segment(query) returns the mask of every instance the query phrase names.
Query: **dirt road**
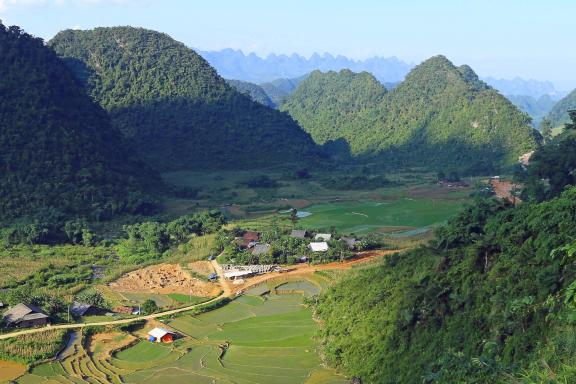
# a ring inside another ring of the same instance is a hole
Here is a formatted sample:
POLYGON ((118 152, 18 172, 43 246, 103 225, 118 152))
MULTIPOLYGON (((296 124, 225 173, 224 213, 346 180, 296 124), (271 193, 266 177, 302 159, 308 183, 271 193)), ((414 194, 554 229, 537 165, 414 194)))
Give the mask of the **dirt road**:
POLYGON ((231 286, 230 282, 225 279, 221 266, 214 259, 211 263, 219 276, 220 284, 222 288, 222 293, 218 296, 205 302, 180 308, 142 316, 126 319, 114 320, 103 322, 85 323, 63 324, 49 326, 22 330, 5 334, 0 334, 0 340, 7 339, 28 334, 32 334, 54 329, 74 329, 83 328, 88 326, 109 325, 116 325, 127 324, 143 320, 149 320, 189 311, 197 307, 214 302, 222 298, 234 296, 239 292, 248 288, 262 283, 268 280, 280 277, 286 277, 301 276, 324 270, 339 270, 352 268, 353 265, 366 262, 378 257, 384 256, 388 254, 399 252, 400 251, 372 251, 359 254, 357 258, 349 261, 315 265, 300 264, 293 267, 286 272, 275 272, 257 276, 247 280, 246 283, 238 286, 231 286))

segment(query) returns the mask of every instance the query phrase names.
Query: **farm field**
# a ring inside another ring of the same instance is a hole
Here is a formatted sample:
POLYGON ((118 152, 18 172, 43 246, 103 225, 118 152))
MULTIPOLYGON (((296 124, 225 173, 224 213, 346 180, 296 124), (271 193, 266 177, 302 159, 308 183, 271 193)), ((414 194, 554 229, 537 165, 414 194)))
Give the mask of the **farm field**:
POLYGON ((384 232, 412 232, 418 229, 425 228, 439 224, 459 212, 465 199, 441 199, 420 197, 416 198, 402 197, 397 199, 378 201, 373 200, 361 201, 351 201, 316 204, 304 209, 312 214, 299 220, 300 225, 308 229, 327 229, 334 226, 339 232, 348 233, 365 233, 377 231, 384 232))
MULTIPOLYGON (((317 344, 313 338, 318 326, 312 318, 311 310, 303 305, 303 294, 268 294, 271 289, 285 290, 289 289, 302 291, 308 294, 317 293, 320 288, 318 284, 319 276, 311 276, 311 280, 298 279, 291 281, 281 280, 274 282, 267 282, 221 308, 195 316, 187 315, 165 320, 166 326, 178 332, 182 337, 171 344, 152 343, 142 339, 134 343, 134 336, 128 334, 123 340, 118 331, 96 334, 77 345, 76 353, 60 361, 42 364, 16 381, 20 384, 65 382, 84 383, 88 382, 105 383, 189 383, 288 384, 295 383, 318 384, 343 384, 349 381, 323 366, 317 352, 317 344), (128 347, 117 352, 113 349, 120 346, 128 347)), ((136 332, 138 337, 142 337, 151 324, 136 332)))

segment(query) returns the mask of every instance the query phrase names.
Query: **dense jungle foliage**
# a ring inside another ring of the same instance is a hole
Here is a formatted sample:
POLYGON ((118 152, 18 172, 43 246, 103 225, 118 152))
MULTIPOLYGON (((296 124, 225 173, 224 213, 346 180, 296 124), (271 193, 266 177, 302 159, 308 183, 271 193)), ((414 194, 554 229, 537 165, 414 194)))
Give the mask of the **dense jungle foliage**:
POLYGON ((130 27, 118 27, 79 31, 67 30, 56 35, 49 44, 68 64, 93 97, 109 112, 113 122, 146 160, 153 166, 163 170, 192 169, 200 166, 212 168, 234 168, 264 166, 308 159, 316 154, 316 148, 310 137, 287 115, 253 101, 227 84, 206 61, 192 50, 162 33, 130 27))
POLYGON ((540 203, 526 203, 514 208, 494 200, 480 200, 439 230, 434 243, 416 250, 384 259, 382 265, 356 272, 329 289, 315 304, 317 313, 325 325, 322 334, 325 355, 329 362, 350 375, 360 377, 366 383, 484 383, 488 382, 567 383, 576 381, 576 307, 574 303, 576 288, 576 246, 565 249, 576 238, 576 188, 570 188, 553 200, 540 203))
POLYGON ((275 104, 261 87, 255 84, 243 81, 237 80, 226 80, 228 84, 234 88, 239 92, 248 96, 254 101, 271 108, 275 108, 277 106, 275 104))
POLYGON ((541 147, 531 156, 529 166, 526 170, 520 168, 516 174, 516 178, 524 185, 522 196, 523 200, 536 201, 542 201, 559 196, 567 185, 576 185, 576 110, 568 111, 571 122, 565 124, 565 128, 563 132, 555 137, 549 139, 545 145, 541 147))
POLYGON ((553 127, 560 127, 564 124, 570 121, 568 111, 576 109, 576 89, 556 103, 548 115, 548 118, 551 122, 553 127))
POLYGON ((0 220, 5 221, 26 215, 35 216, 31 221, 42 220, 39 216, 86 216, 95 219, 106 219, 120 212, 149 213, 155 209, 156 201, 146 193, 154 191, 162 184, 158 175, 149 170, 127 146, 118 130, 112 126, 104 110, 92 101, 67 67, 42 41, 27 34, 15 26, 7 28, 0 23, 0 220))
POLYGON ((318 143, 335 142, 345 140, 352 155, 362 157, 377 157, 396 165, 442 165, 444 169, 457 168, 465 173, 489 173, 499 166, 517 162, 518 156, 536 147, 539 137, 538 133, 529 126, 530 118, 520 111, 500 94, 483 83, 468 66, 456 67, 443 56, 436 56, 424 62, 412 70, 403 82, 385 95, 384 87, 368 74, 354 74, 349 71, 323 73, 315 72, 300 84, 280 108, 289 112, 318 143))

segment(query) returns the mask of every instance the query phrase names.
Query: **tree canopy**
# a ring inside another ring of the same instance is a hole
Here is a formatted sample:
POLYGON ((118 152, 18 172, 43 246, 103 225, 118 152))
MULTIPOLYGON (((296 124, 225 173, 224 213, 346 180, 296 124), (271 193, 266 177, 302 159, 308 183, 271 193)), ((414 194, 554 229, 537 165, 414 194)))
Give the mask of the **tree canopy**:
POLYGON ((95 219, 103 219, 120 212, 148 213, 154 209, 156 202, 150 195, 162 184, 158 175, 150 170, 126 144, 120 133, 111 123, 105 111, 93 102, 68 68, 42 41, 27 34, 15 26, 7 28, 0 23, 0 219, 9 219, 25 215, 44 216, 89 216, 95 219))
POLYGON ((497 92, 478 79, 477 75, 467 66, 456 67, 443 56, 436 56, 424 62, 412 70, 403 82, 389 92, 367 73, 355 74, 349 71, 321 73, 315 71, 291 94, 281 108, 291 114, 318 143, 333 143, 343 139, 353 157, 379 158, 393 164, 450 166, 472 171, 491 172, 491 168, 515 163, 520 155, 535 148, 540 138, 538 133, 529 126, 530 118, 497 92))
POLYGON ((114 124, 150 165, 162 170, 205 168, 229 168, 252 167, 305 160, 315 156, 316 148, 312 140, 289 116, 255 102, 249 97, 235 90, 198 54, 165 34, 139 28, 117 27, 84 31, 66 30, 56 35, 49 44, 67 63, 94 99, 108 111, 114 124))

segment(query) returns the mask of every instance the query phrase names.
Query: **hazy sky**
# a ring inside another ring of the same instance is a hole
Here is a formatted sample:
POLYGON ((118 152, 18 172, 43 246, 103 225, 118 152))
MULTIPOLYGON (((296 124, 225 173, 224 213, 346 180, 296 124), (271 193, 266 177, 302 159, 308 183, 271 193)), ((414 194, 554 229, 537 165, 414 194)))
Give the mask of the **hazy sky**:
POLYGON ((506 78, 519 77, 553 81, 560 90, 576 89, 576 0, 570 0, 282 0, 10 0, 0 0, 0 18, 8 25, 17 24, 30 33, 48 40, 61 29, 72 28, 88 29, 98 26, 128 25, 140 26, 165 32, 189 46, 204 50, 215 50, 228 47, 264 55, 272 52, 290 54, 294 52, 307 56, 314 52, 340 54, 359 59, 375 56, 395 56, 406 61, 417 63, 433 55, 444 54, 456 64, 469 64, 479 75, 506 78))

